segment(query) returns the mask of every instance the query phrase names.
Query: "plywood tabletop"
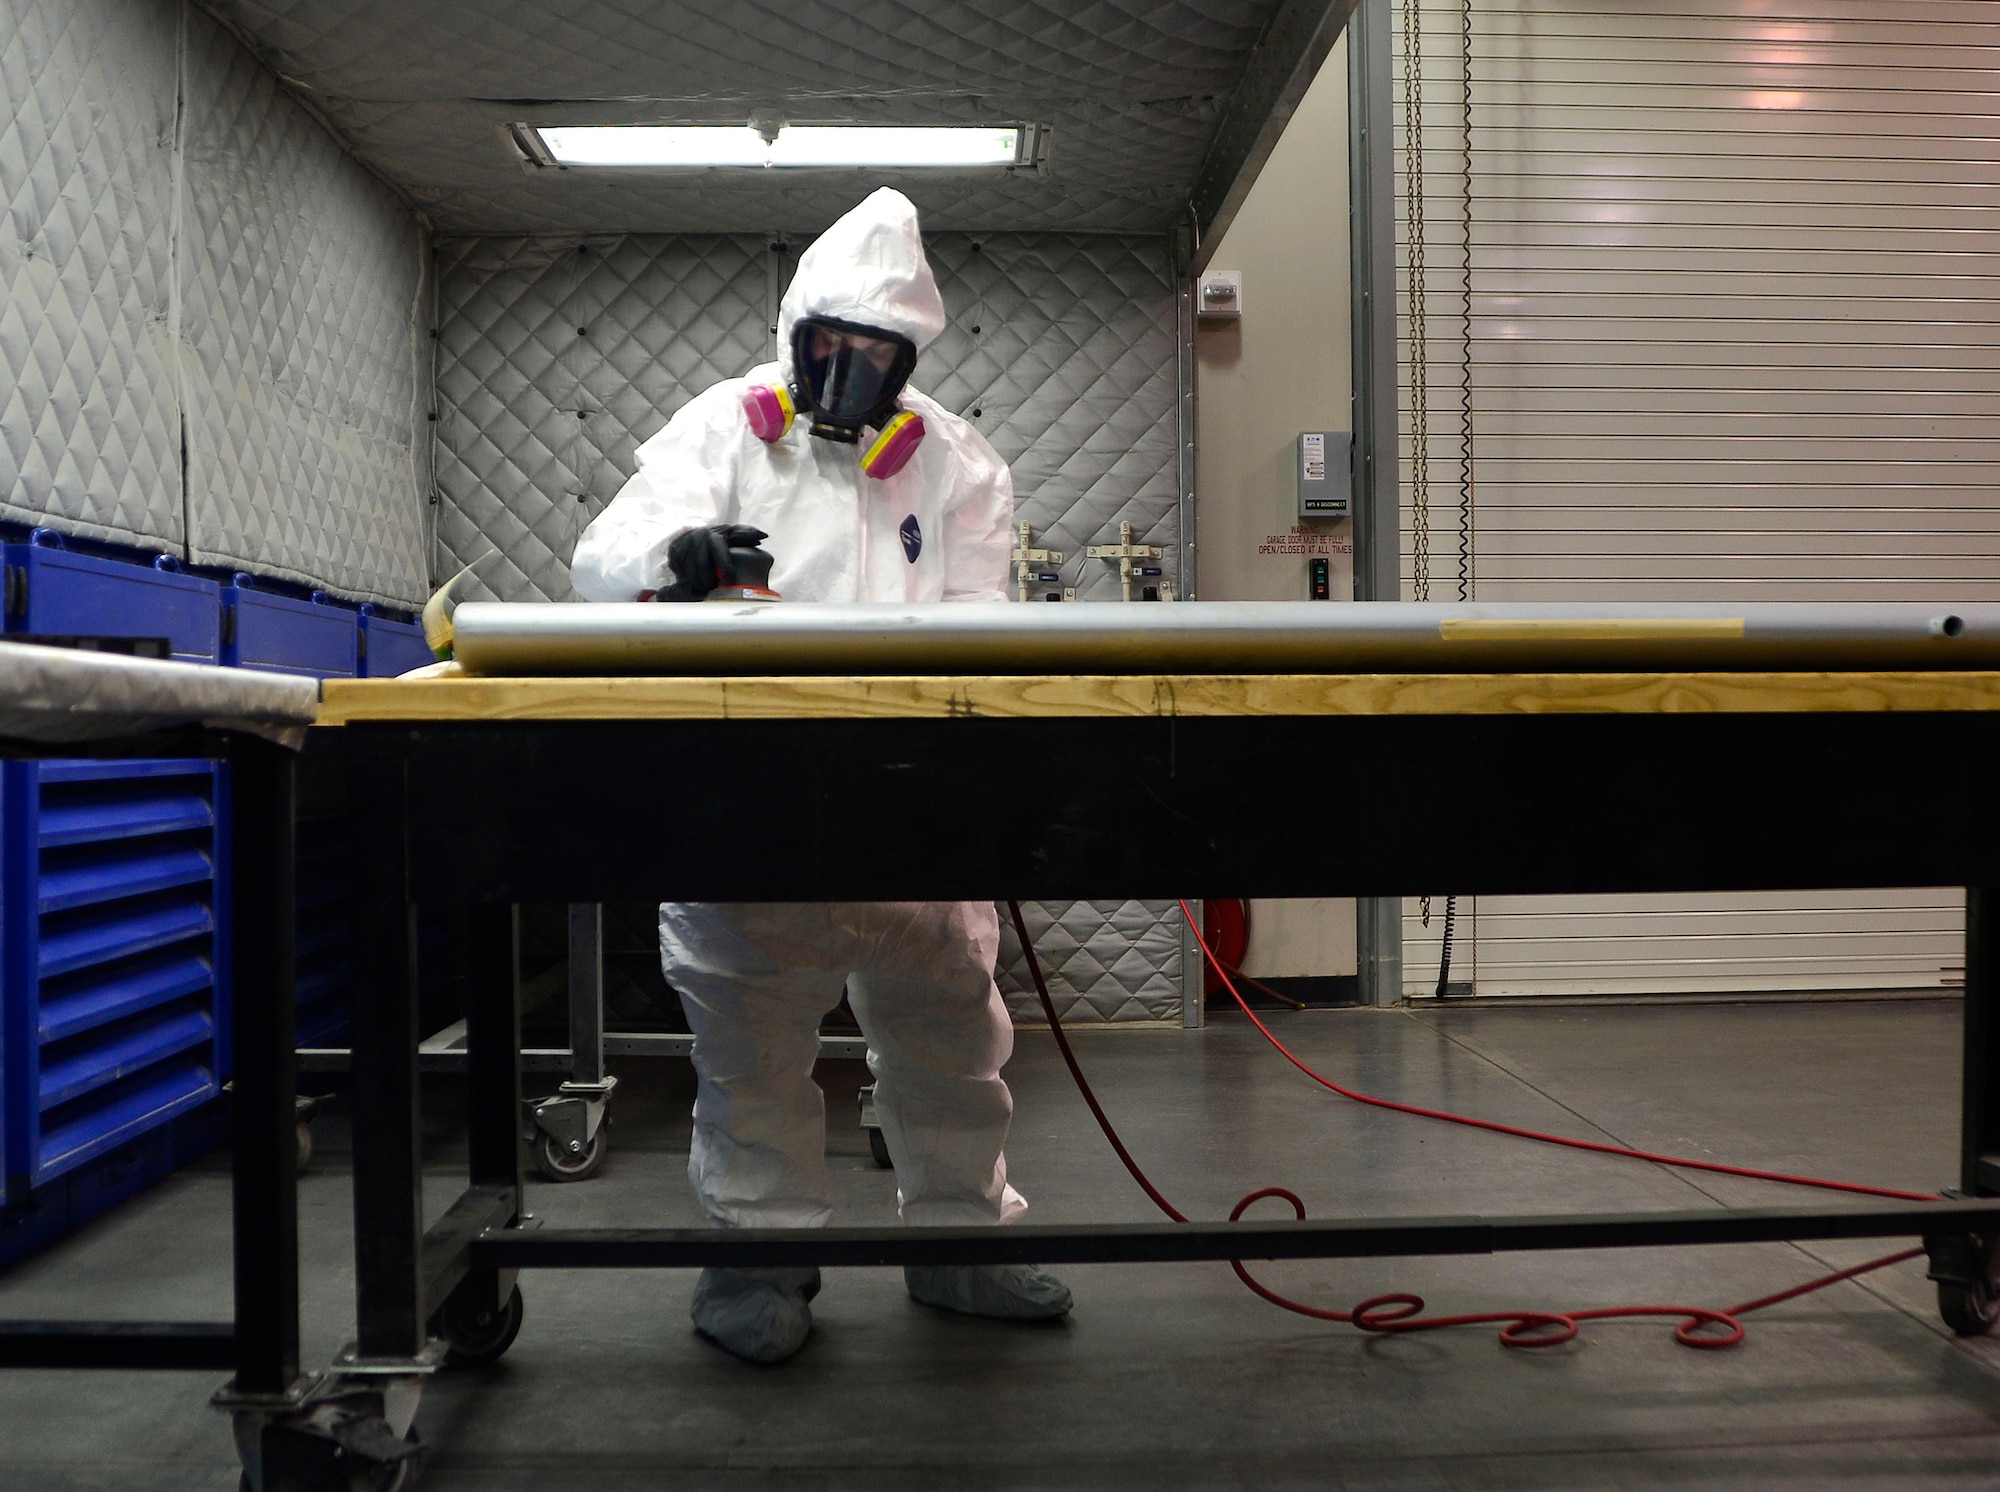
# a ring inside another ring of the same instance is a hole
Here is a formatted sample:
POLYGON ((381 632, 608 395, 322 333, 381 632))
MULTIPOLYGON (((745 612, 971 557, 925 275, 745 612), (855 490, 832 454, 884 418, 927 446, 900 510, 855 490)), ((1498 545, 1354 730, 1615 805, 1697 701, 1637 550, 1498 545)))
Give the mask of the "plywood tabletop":
POLYGON ((547 720, 1183 717, 1381 715, 1958 712, 2000 710, 2000 672, 1748 673, 1586 673, 956 677, 477 677, 447 672, 423 678, 325 681, 319 724, 393 721, 524 721, 547 720))

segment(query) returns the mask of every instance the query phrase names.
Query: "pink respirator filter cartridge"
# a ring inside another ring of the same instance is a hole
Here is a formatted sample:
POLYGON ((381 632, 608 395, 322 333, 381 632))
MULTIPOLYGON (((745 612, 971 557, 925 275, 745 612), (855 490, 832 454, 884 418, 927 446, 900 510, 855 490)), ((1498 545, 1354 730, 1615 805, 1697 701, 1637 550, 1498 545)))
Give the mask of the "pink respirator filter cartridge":
POLYGON ((750 431, 759 439, 767 443, 774 443, 783 438, 789 429, 796 412, 789 390, 780 385, 760 385, 747 388, 741 400, 750 431))
POLYGON ((870 477, 881 479, 892 477, 908 463, 923 439, 925 427, 921 416, 902 410, 890 418, 861 458, 861 466, 870 477))

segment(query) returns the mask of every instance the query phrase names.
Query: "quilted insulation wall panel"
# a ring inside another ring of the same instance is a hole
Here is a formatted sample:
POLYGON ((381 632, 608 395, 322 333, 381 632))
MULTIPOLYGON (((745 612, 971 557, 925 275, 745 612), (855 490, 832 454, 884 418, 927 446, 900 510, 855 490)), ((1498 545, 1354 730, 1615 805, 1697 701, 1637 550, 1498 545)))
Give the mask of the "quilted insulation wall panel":
POLYGON ((183 0, 0 0, 0 498, 0 517, 319 585, 344 596, 412 607, 426 594, 424 519, 428 442, 420 440, 429 347, 419 348, 425 252, 412 212, 349 157, 224 30, 183 0))
MULTIPOLYGON (((770 316, 790 267, 790 253, 759 236, 594 237, 590 239, 482 238, 440 242, 437 467, 441 573, 496 547, 502 557, 480 571, 484 590, 506 600, 569 600, 568 559, 578 536, 633 471, 633 451, 695 393, 716 379, 739 374, 771 354, 770 316)), ((1150 237, 1081 234, 943 235, 927 240, 952 326, 925 356, 913 381, 981 427, 1014 470, 1018 511, 1043 541, 1076 556, 1092 540, 1116 540, 1120 520, 1132 520, 1137 538, 1164 546, 1171 580, 1178 548, 1175 310, 1164 241, 1150 237)), ((1060 903, 1030 910, 1032 929, 1071 1012, 1079 1019, 1168 1019, 1179 1012, 1180 943, 1169 903, 1060 903)), ((1113 567, 1075 558, 1065 568, 1084 599, 1117 600, 1113 567)), ((1010 942, 1001 982, 1019 1016, 1039 1015, 1010 942)))
POLYGON ((113 0, 0 0, 0 211, 0 516, 25 523, 53 522, 73 533, 180 550, 184 536, 175 367, 171 339, 177 26, 175 5, 113 0))
POLYGON ((237 566, 396 606, 420 607, 428 591, 424 493, 428 442, 415 435, 427 412, 426 245, 409 208, 357 165, 250 54, 204 13, 190 9, 186 55, 181 275, 188 439, 187 544, 193 563, 237 566))
POLYGON ((437 468, 441 576, 496 547, 502 559, 483 568, 477 578, 500 600, 571 600, 567 566, 577 538, 634 469, 633 451, 695 393, 719 378, 738 375, 767 355, 767 243, 750 235, 590 240, 484 239, 440 243, 437 468))

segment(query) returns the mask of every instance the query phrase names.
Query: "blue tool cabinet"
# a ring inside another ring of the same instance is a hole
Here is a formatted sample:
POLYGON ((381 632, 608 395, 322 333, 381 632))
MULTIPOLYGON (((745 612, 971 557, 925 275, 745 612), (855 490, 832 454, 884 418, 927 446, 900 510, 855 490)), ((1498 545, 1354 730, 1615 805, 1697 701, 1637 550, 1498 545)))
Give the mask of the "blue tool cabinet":
POLYGON ((373 678, 393 677, 436 661, 418 624, 391 620, 375 613, 372 606, 364 605, 360 612, 360 672, 362 677, 373 678))
POLYGON ((92 762, 8 763, 0 816, 5 831, 0 886, 5 905, 6 1044, 9 1069, 6 1171, 36 1188, 219 1095, 220 970, 217 767, 206 761, 92 762))
MULTIPOLYGON (((168 1122, 216 1098, 224 1062, 227 939, 219 922, 228 897, 217 764, 203 760, 6 762, 0 768, 0 1204, 37 1200, 42 1234, 56 1234, 172 1168, 181 1158, 166 1132, 168 1122)), ((37 530, 26 542, 3 545, 6 634, 164 638, 176 659, 215 664, 221 653, 220 588, 164 557, 149 564, 73 552, 51 531, 37 530)), ((0 1237, 0 1258, 15 1251, 8 1238, 0 1237)))
POLYGON ((358 675, 359 630, 356 612, 330 603, 317 594, 311 601, 257 589, 253 577, 239 572, 222 591, 222 662, 227 665, 319 677, 354 677, 358 675))
MULTIPOLYGON (((0 762, 0 1263, 44 1244, 199 1154, 219 1133, 221 1110, 210 1104, 231 1072, 227 852, 231 794, 227 765, 182 761, 0 762)), ((38 530, 25 542, 4 544, 5 633, 165 638, 174 659, 319 677, 390 676, 431 661, 419 625, 263 588, 243 573, 226 585, 182 572, 176 560, 114 559, 70 550, 54 531, 38 530)), ((329 811, 298 824, 297 1039, 305 1047, 344 1044, 351 968, 345 818, 329 811)))
POLYGON ((150 566, 67 551, 52 530, 36 530, 28 542, 5 544, 5 632, 64 636, 165 637, 175 659, 213 664, 221 658, 219 588, 215 582, 180 572, 179 562, 163 555, 150 566))

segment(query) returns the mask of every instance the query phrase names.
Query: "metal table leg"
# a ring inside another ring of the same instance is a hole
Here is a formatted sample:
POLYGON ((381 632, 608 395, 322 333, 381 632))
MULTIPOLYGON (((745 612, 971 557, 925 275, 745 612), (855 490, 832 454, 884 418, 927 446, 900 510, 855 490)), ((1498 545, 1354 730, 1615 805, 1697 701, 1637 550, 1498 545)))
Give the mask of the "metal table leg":
POLYGON ((577 1085, 601 1085, 605 1080, 603 1042, 603 907, 598 904, 574 904, 569 907, 570 993, 569 1022, 573 1065, 571 1077, 577 1085))
POLYGON ((413 965, 413 913, 403 851, 406 793, 401 762, 362 756, 351 760, 349 786, 354 824, 354 988, 352 1013, 352 1108, 357 1281, 358 1357, 371 1360, 415 1359, 424 1350, 426 1338, 421 1260, 422 1206, 416 1053, 420 1035, 413 965))
POLYGON ((472 907, 459 914, 461 966, 466 970, 469 1188, 452 1210, 426 1237, 427 1298, 437 1303, 437 1328, 450 1349, 446 1361, 453 1366, 481 1365, 498 1359, 513 1342, 523 1318, 516 1270, 471 1264, 467 1244, 490 1228, 519 1226, 522 1210, 519 1008, 516 979, 518 926, 511 907, 501 904, 472 907))
POLYGON ((2000 967, 1996 967, 1995 920, 2000 911, 2000 888, 1968 888, 1966 900, 1966 957, 1960 1189, 1968 1196, 2000 1195, 2000 967))
POLYGON ((531 1138, 538 1167, 548 1179, 559 1182, 581 1180, 597 1173, 609 1142, 605 1127, 608 1105, 618 1081, 604 1070, 603 969, 603 908, 597 904, 572 904, 569 908, 569 1010, 571 1073, 555 1095, 534 1105, 531 1138))
POLYGON ((472 950, 466 1008, 469 1093, 469 1180, 475 1185, 510 1189, 518 1211, 521 1181, 519 1019, 515 985, 517 926, 511 906, 491 905, 472 908, 468 913, 472 950))
POLYGON ((444 1347, 430 1341, 423 1238, 417 1062, 419 1021, 414 963, 414 916, 404 854, 407 795, 402 761, 361 749, 349 757, 349 793, 356 848, 353 857, 352 1115, 358 1340, 335 1357, 335 1373, 314 1412, 313 1430, 336 1443, 348 1463, 376 1464, 395 1476, 422 1457, 411 1429, 424 1379, 441 1364, 444 1347))
MULTIPOLYGON (((1966 891, 1966 940, 1960 1194, 1969 1197, 2000 1195, 2000 969, 1996 922, 2000 920, 2000 887, 1971 887, 1966 891)), ((1937 1283, 1940 1314, 1958 1335, 1984 1335, 2000 1320, 2000 1235, 1948 1233, 1925 1236, 1930 1278, 1937 1283)))
POLYGON ((295 1088, 294 757, 288 749, 248 740, 234 757, 231 844, 233 875, 233 1041, 237 1056, 234 1084, 233 1233, 237 1364, 233 1394, 284 1399, 300 1393, 295 1088))
POLYGON ((295 765, 290 751, 246 741, 233 752, 233 940, 234 1124, 235 1378, 214 1400, 230 1415, 246 1486, 256 1492, 285 1492, 327 1485, 360 1462, 380 1468, 374 1485, 395 1485, 420 1457, 420 1448, 406 1436, 415 1408, 415 1391, 399 1393, 390 1379, 302 1378, 298 1371, 295 911, 295 765))

